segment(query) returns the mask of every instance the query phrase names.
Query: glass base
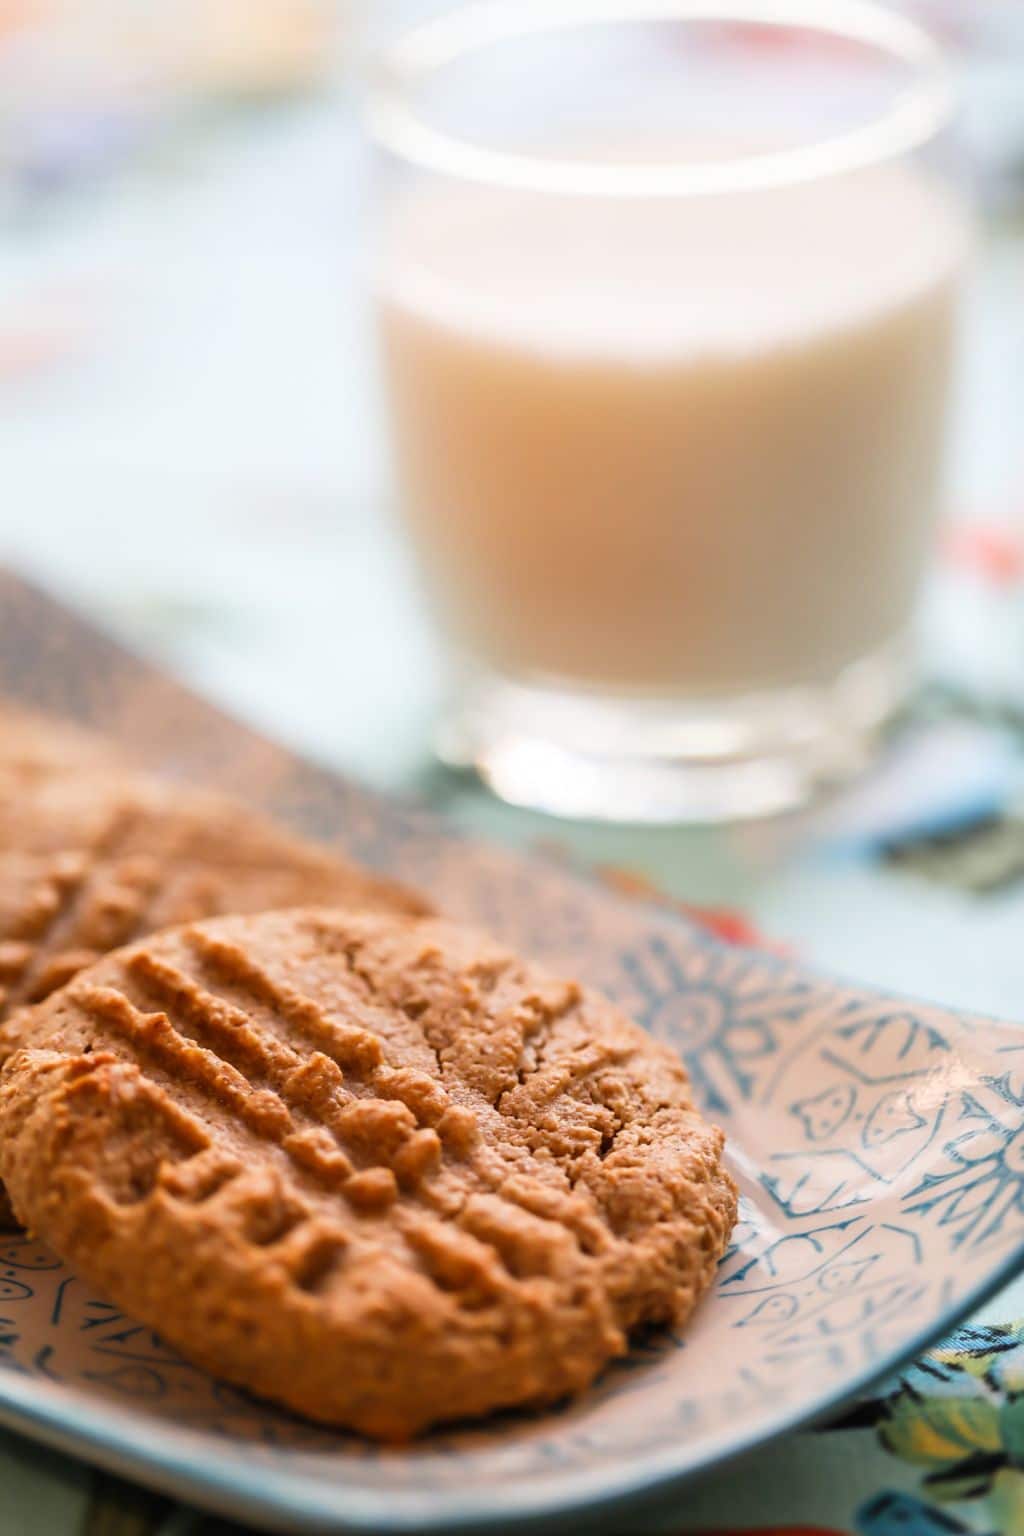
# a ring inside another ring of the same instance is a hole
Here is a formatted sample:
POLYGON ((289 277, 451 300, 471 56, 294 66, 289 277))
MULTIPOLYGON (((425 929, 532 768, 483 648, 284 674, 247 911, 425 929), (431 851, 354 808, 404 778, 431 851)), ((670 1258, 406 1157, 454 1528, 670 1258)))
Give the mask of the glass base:
POLYGON ((714 823, 761 817, 801 807, 823 789, 860 773, 870 760, 878 732, 905 697, 910 677, 909 648, 902 640, 846 668, 831 681, 716 700, 611 695, 533 681, 525 683, 478 671, 468 674, 439 726, 436 749, 448 766, 473 770, 504 801, 566 818, 635 823, 714 823))

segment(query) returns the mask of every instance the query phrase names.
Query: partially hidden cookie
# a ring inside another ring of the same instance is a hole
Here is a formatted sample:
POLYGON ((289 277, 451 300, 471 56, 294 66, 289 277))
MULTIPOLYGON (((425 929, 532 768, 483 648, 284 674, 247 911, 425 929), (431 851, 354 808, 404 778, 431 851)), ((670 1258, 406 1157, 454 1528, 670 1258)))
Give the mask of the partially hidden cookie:
POLYGON ((199 789, 165 783, 117 765, 86 764, 75 771, 48 770, 16 780, 5 774, 0 750, 0 1065, 11 1047, 11 1032, 2 1024, 19 1006, 39 1001, 101 955, 158 929, 213 915, 325 904, 414 913, 429 911, 428 902, 415 893, 291 835, 229 797, 199 789))
POLYGON ((103 1294, 209 1371, 321 1422, 399 1440, 440 1422, 513 1406, 548 1404, 584 1389, 641 1325, 684 1322, 711 1281, 735 1218, 735 1188, 722 1163, 723 1136, 696 1113, 681 1063, 602 998, 536 970, 488 939, 438 920, 317 911, 214 920, 160 935, 104 959, 34 1010, 0 1081, 0 1163, 19 1216, 103 1294))
MULTIPOLYGON (((427 902, 416 894, 291 835, 225 795, 161 781, 133 770, 100 737, 43 717, 0 708, 0 1064, 18 1043, 17 1008, 39 1001, 105 953, 157 929, 212 915, 324 904, 416 913, 430 910, 427 902)), ((12 1224, 12 1214, 0 1186, 0 1230, 12 1224)))

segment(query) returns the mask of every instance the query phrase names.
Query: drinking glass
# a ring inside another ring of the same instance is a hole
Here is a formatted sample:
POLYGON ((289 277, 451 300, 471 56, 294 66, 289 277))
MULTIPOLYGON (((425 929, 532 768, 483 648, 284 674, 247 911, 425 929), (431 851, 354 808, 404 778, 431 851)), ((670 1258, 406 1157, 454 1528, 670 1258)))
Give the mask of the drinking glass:
POLYGON ((368 123, 377 151, 373 276, 401 507, 451 663, 451 691, 437 737, 444 759, 473 767, 506 800, 569 816, 638 821, 725 820, 783 810, 861 767, 912 676, 912 618, 940 507, 957 304, 970 228, 948 154, 952 80, 938 46, 910 20, 860 0, 486 0, 416 26, 376 52, 369 74, 368 123))

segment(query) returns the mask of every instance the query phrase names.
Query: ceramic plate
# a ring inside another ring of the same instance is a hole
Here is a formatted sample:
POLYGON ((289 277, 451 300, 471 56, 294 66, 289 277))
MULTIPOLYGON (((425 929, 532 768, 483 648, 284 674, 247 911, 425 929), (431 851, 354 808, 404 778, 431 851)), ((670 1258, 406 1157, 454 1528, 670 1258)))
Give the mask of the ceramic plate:
POLYGON ((80 715, 125 737, 154 764, 227 782, 384 868, 430 889, 446 909, 489 927, 544 961, 602 987, 685 1058, 703 1106, 726 1130, 743 1198, 741 1220, 713 1291, 685 1334, 650 1336, 576 1404, 537 1416, 508 1415, 394 1452, 309 1427, 197 1371, 93 1293, 34 1241, 16 1236, 0 1252, 0 1419, 15 1428, 179 1495, 272 1528, 372 1532, 495 1529, 583 1516, 643 1498, 802 1421, 819 1418, 940 1336, 1024 1261, 1024 1031, 824 979, 776 957, 719 945, 672 915, 620 899, 542 859, 529 861, 457 838, 424 815, 381 802, 289 757, 132 662, 20 587, 1 583, 0 685, 51 707, 73 696, 80 715))

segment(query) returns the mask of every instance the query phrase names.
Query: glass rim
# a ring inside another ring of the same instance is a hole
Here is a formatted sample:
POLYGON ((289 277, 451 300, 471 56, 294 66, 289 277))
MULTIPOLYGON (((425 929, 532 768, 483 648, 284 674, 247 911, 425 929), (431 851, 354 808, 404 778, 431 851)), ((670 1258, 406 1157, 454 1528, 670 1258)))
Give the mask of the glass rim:
POLYGON ((940 43, 917 22, 870 0, 475 0, 405 31, 372 53, 365 70, 365 116, 370 137, 377 145, 407 163, 448 177, 527 191, 616 197, 699 196, 773 188, 850 172, 905 155, 933 140, 951 121, 957 97, 952 68, 940 43), (908 68, 912 75, 892 105, 863 125, 790 148, 709 161, 606 162, 551 158, 488 147, 430 125, 415 108, 414 89, 443 67, 484 48, 521 38, 605 23, 630 25, 661 20, 750 24, 804 31, 865 46, 908 68))

